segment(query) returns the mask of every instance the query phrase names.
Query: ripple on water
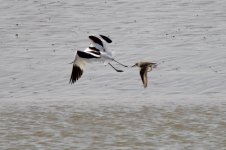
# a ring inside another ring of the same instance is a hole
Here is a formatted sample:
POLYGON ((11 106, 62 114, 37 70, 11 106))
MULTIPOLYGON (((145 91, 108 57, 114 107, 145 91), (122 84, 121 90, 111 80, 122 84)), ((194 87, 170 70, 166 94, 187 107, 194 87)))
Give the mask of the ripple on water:
POLYGON ((224 132, 226 129, 226 121, 223 119, 226 114, 225 105, 221 106, 216 105, 204 107, 200 105, 179 105, 169 106, 172 104, 160 105, 148 105, 126 106, 115 105, 107 106, 98 106, 90 108, 89 106, 79 106, 68 104, 59 105, 47 104, 43 105, 26 105, 19 107, 11 106, 1 111, 1 123, 0 121, 1 130, 0 145, 4 148, 43 148, 47 147, 68 148, 84 148, 88 149, 109 148, 122 148, 126 149, 133 148, 137 149, 142 148, 176 148, 178 147, 191 149, 194 148, 221 148, 225 146, 224 132))

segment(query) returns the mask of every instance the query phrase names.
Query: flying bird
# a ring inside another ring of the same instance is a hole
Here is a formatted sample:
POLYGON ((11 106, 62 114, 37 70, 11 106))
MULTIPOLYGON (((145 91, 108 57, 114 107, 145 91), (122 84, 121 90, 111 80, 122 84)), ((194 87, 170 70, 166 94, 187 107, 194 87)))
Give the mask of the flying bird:
POLYGON ((73 64, 72 71, 69 83, 72 84, 76 82, 82 75, 86 64, 94 60, 96 61, 107 62, 115 71, 119 72, 123 72, 123 70, 116 69, 110 62, 113 61, 125 67, 129 67, 115 60, 112 55, 112 52, 108 50, 106 44, 108 44, 112 43, 112 41, 109 37, 99 34, 101 35, 90 35, 89 38, 91 42, 89 46, 83 51, 77 51, 74 61, 72 62, 73 64))
POLYGON ((136 67, 134 66, 140 67, 140 73, 141 79, 143 83, 144 88, 148 87, 147 86, 148 81, 147 76, 147 72, 153 71, 152 70, 152 68, 156 68, 157 66, 157 64, 156 63, 148 62, 139 62, 132 66, 132 67, 136 67))

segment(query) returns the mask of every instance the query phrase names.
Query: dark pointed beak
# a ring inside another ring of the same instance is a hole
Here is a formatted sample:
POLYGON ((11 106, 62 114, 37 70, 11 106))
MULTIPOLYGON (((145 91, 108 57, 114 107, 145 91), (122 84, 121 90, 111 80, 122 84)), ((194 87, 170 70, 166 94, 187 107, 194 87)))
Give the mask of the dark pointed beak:
POLYGON ((153 66, 153 68, 157 68, 157 64, 155 63, 153 66))
POLYGON ((135 67, 137 65, 134 65, 130 67, 135 67))

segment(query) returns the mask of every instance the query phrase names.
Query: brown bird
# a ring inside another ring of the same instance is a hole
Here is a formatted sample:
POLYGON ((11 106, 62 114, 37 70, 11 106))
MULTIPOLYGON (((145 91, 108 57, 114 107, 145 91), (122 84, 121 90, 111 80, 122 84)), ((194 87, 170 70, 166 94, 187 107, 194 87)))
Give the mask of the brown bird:
POLYGON ((145 89, 147 86, 148 81, 147 76, 147 72, 153 71, 152 70, 152 68, 156 68, 157 66, 157 64, 156 63, 148 62, 139 62, 137 63, 131 67, 136 67, 134 66, 140 67, 140 75, 145 89))

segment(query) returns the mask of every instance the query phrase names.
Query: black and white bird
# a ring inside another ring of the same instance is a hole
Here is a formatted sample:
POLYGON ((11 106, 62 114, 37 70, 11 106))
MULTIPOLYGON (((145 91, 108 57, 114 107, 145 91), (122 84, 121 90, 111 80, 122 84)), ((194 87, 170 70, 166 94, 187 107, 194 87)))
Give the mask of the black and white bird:
POLYGON ((84 68, 85 68, 86 64, 94 60, 94 61, 98 61, 107 62, 112 68, 118 72, 124 72, 121 70, 119 70, 114 67, 110 62, 112 61, 116 62, 121 65, 125 67, 129 67, 127 66, 122 64, 115 60, 112 55, 112 52, 107 50, 106 42, 107 43, 112 43, 112 41, 109 37, 102 35, 90 35, 89 38, 91 42, 88 48, 87 47, 84 51, 80 51, 78 50, 74 60, 72 63, 73 63, 72 71, 71 76, 69 83, 73 84, 74 83, 82 76, 84 68))
POLYGON ((148 87, 147 86, 148 81, 147 76, 147 72, 153 71, 152 70, 152 68, 156 68, 157 66, 157 64, 156 63, 148 62, 139 62, 132 66, 132 67, 136 67, 134 66, 140 67, 140 73, 141 79, 143 83, 144 88, 148 87))

